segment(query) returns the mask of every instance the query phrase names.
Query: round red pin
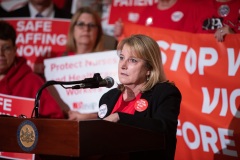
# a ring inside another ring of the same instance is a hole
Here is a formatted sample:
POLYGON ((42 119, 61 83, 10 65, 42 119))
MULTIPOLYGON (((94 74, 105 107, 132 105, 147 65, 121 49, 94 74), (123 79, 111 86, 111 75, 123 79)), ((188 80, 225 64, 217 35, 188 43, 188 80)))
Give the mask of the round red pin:
POLYGON ((140 99, 136 101, 134 105, 135 110, 141 112, 145 110, 146 110, 146 109, 148 106, 148 101, 144 99, 140 99))

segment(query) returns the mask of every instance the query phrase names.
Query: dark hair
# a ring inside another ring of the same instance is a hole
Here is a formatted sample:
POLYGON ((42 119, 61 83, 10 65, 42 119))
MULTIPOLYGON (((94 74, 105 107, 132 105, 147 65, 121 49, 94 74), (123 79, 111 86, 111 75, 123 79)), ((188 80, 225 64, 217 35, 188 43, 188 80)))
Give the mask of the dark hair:
POLYGON ((16 38, 16 32, 12 25, 11 26, 8 22, 1 20, 0 21, 0 39, 5 40, 11 40, 13 45, 15 46, 16 38))

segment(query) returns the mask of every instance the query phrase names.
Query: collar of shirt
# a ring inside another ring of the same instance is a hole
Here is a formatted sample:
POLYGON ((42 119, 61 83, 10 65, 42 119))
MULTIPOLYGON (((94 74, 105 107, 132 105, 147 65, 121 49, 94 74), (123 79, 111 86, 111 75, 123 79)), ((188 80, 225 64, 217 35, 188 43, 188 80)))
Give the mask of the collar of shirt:
MULTIPOLYGON (((42 12, 41 13, 42 16, 45 17, 50 18, 54 18, 54 6, 52 2, 51 5, 42 12)), ((33 8, 35 7, 30 3, 29 2, 29 6, 30 14, 31 18, 35 18, 38 13, 40 13, 35 9, 37 8, 33 8)))

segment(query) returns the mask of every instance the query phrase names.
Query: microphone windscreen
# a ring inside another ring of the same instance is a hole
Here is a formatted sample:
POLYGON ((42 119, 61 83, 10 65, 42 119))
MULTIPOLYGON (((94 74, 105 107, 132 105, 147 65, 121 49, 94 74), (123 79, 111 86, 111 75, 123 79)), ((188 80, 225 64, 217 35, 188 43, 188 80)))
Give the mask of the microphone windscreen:
POLYGON ((114 85, 114 79, 113 78, 108 76, 108 77, 105 78, 106 83, 107 81, 107 86, 105 87, 110 88, 114 85))

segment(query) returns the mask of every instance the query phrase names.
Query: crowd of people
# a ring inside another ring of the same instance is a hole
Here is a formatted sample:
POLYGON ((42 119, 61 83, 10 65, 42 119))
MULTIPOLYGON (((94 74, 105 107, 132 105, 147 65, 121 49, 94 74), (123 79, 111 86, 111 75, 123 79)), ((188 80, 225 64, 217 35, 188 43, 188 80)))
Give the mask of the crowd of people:
MULTIPOLYGON (((213 34, 217 41, 222 42, 224 41, 224 37, 228 34, 240 33, 240 17, 239 8, 240 4, 239 0, 205 0, 201 1, 189 0, 158 0, 158 2, 152 5, 147 6, 142 12, 139 17, 139 19, 134 23, 151 27, 156 27, 175 30, 188 32, 195 33, 208 33, 213 34)), ((37 17, 60 18, 64 18, 71 19, 72 15, 69 11, 64 10, 55 5, 53 0, 28 0, 30 1, 18 9, 7 12, 1 5, 0 10, 0 17, 37 17)), ((116 21, 114 29, 114 36, 118 39, 122 35, 124 27, 124 21, 120 20, 116 21)), ((97 11, 93 10, 96 14, 100 14, 97 11)), ((111 4, 111 1, 106 2, 111 4)))
MULTIPOLYGON (((141 14, 136 24, 148 26, 187 32, 196 33, 208 33, 213 34, 217 41, 222 42, 224 41, 224 38, 227 34, 240 33, 240 0, 205 0, 201 1, 187 0, 158 0, 158 3, 147 7, 145 9, 141 14)), ((120 20, 115 23, 115 30, 114 35, 118 40, 122 35, 124 27, 124 23, 120 20)))
MULTIPOLYGON (((79 121, 89 119, 101 119, 121 124, 139 127, 166 134, 166 149, 146 152, 129 153, 128 159, 140 159, 144 158, 149 159, 159 157, 159 159, 173 160, 176 147, 176 133, 178 116, 180 111, 181 97, 181 93, 172 81, 168 80, 164 72, 161 55, 158 44, 152 38, 142 34, 138 34, 127 37, 120 41, 116 47, 117 53, 119 57, 118 68, 118 75, 120 83, 117 88, 112 89, 103 95, 99 102, 99 110, 102 112, 87 114, 83 114, 72 110, 63 111, 56 98, 46 89, 41 97, 40 110, 39 115, 43 118, 59 118, 79 121), (146 104, 140 107, 135 104, 141 103, 146 104)), ((224 42, 224 37, 228 34, 240 33, 240 0, 206 0, 198 2, 191 0, 160 0, 154 5, 146 7, 139 19, 136 23, 150 27, 156 27, 194 33, 206 33, 213 34, 217 41, 224 42)), ((70 19, 66 49, 61 55, 64 56, 96 52, 105 50, 103 46, 103 32, 100 15, 90 7, 81 7, 73 14, 59 8, 50 0, 30 0, 21 8, 8 12, 1 7, 0 12, 0 17, 30 17, 65 18, 70 19)), ((1 19, 0 24, 0 93, 30 98, 34 98, 39 88, 44 84, 44 80, 31 71, 24 58, 16 56, 16 31, 10 24, 1 19)), ((114 35, 118 41, 122 34, 124 29, 124 21, 120 20, 115 23, 114 31, 114 35)))

